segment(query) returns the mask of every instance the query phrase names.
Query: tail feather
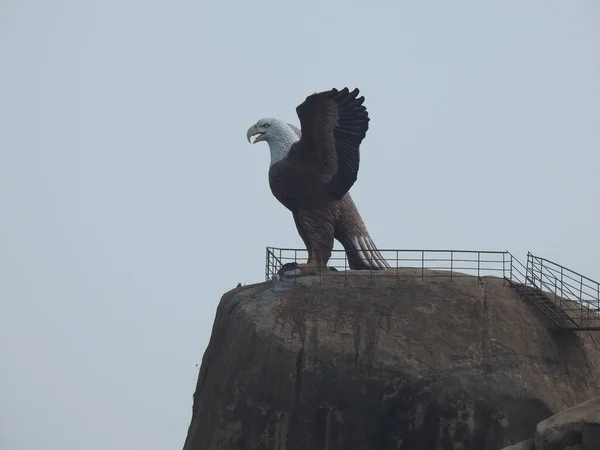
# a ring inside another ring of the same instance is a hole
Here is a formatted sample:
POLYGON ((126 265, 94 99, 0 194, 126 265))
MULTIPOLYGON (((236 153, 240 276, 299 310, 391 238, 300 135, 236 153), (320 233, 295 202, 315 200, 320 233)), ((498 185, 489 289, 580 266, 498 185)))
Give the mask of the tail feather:
POLYGON ((348 193, 338 202, 339 212, 338 223, 336 227, 336 234, 335 238, 342 244, 345 249, 350 269, 363 270, 375 270, 390 269, 391 267, 385 260, 370 237, 365 225, 349 193, 348 193))
POLYGON ((346 242, 342 243, 346 251, 347 256, 350 269, 363 270, 377 270, 390 269, 390 266, 378 250, 369 235, 365 235, 352 237, 346 242))

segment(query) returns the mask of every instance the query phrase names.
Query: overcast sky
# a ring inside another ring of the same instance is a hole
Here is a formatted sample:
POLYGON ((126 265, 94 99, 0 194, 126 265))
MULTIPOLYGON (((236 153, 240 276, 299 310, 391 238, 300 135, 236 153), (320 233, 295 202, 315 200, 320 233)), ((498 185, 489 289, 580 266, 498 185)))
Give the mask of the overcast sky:
POLYGON ((116 450, 181 448, 187 433, 198 367, 207 344, 220 295, 237 284, 263 281, 265 246, 302 246, 289 212, 271 196, 267 178, 269 155, 267 144, 249 145, 244 134, 261 117, 274 116, 297 124, 295 108, 310 93, 337 87, 360 87, 372 120, 361 150, 361 168, 352 193, 376 244, 385 248, 507 249, 523 259, 528 249, 599 280, 600 256, 598 197, 600 193, 600 3, 596 1, 370 1, 354 7, 345 1, 249 2, 118 0, 1 1, 0 12, 0 446, 4 450, 116 450))

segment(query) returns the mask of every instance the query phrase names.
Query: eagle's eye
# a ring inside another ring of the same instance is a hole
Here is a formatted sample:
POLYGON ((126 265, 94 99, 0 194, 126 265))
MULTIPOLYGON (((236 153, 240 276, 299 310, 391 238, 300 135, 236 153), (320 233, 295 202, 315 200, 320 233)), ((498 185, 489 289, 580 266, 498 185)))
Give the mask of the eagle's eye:
POLYGON ((268 123, 266 123, 262 126, 265 128, 269 128, 270 124, 268 123))

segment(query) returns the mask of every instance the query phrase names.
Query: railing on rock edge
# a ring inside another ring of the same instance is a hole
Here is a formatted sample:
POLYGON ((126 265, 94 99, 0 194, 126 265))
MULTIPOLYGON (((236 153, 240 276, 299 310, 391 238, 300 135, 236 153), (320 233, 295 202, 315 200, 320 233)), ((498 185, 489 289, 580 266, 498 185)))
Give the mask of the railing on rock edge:
MULTIPOLYGON (((344 276, 345 284, 349 283, 351 278, 366 276, 373 280, 374 276, 393 277, 397 280, 410 277, 428 278, 477 276, 492 276, 504 278, 553 322, 553 329, 582 331, 589 330, 600 330, 600 284, 578 273, 545 259, 528 253, 525 266, 508 251, 450 250, 394 250, 384 249, 378 250, 391 269, 383 271, 373 271, 367 270, 353 271, 353 277, 344 276)), ((272 281, 279 278, 279 271, 284 264, 293 262, 302 263, 307 260, 307 251, 302 249, 278 248, 266 247, 266 281, 272 281)), ((336 270, 319 273, 319 280, 331 276, 339 276, 340 271, 347 275, 349 268, 345 250, 334 249, 328 265, 336 270)))
POLYGON ((553 299, 554 304, 566 313, 579 329, 592 330, 600 330, 600 283, 597 282, 574 271, 544 258, 536 256, 528 252, 526 271, 529 283, 536 288, 547 293, 547 296, 553 299))
MULTIPOLYGON (((393 276, 397 278, 404 278, 408 276, 425 278, 433 276, 438 277, 480 276, 493 275, 504 277, 510 274, 512 255, 505 251, 434 250, 380 250, 379 251, 385 261, 390 265, 391 269, 379 275, 393 276), (425 271, 425 269, 445 272, 432 274, 425 271), (412 269, 419 271, 408 273, 399 269, 412 269)), ((270 281, 278 275, 278 271, 284 264, 293 262, 302 263, 306 261, 308 255, 306 249, 273 248, 269 246, 266 250, 266 280, 270 281)), ((328 265, 338 271, 349 271, 349 264, 344 250, 334 249, 328 265)), ((355 271, 355 276, 373 276, 375 271, 355 271)), ((321 277, 335 274, 335 272, 322 272, 321 277)))

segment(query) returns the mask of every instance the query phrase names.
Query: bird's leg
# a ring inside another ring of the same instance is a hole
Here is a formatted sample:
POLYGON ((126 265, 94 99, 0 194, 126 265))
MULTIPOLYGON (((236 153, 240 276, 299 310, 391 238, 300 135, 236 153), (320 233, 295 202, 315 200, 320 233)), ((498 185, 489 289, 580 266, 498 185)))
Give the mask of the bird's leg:
POLYGON ((298 264, 297 263, 296 269, 300 270, 303 274, 307 274, 318 273, 323 268, 318 265, 316 259, 306 263, 298 264))
POLYGON ((299 233, 307 248, 308 254, 308 259, 306 263, 301 264, 295 263, 292 270, 286 270, 286 275, 291 276, 296 276, 316 274, 327 270, 327 265, 333 248, 334 234, 335 230, 333 217, 329 205, 313 208, 306 210, 299 210, 294 217, 299 233))
POLYGON ((326 251, 312 251, 308 259, 307 263, 301 264, 297 264, 296 268, 300 270, 304 274, 315 274, 328 269, 326 265, 331 253, 330 249, 329 251, 325 250, 326 251))
POLYGON ((280 269, 279 274, 285 277, 294 277, 310 275, 315 275, 328 270, 326 264, 329 258, 323 258, 323 254, 319 252, 310 252, 307 263, 297 263, 295 262, 286 264, 280 269))

